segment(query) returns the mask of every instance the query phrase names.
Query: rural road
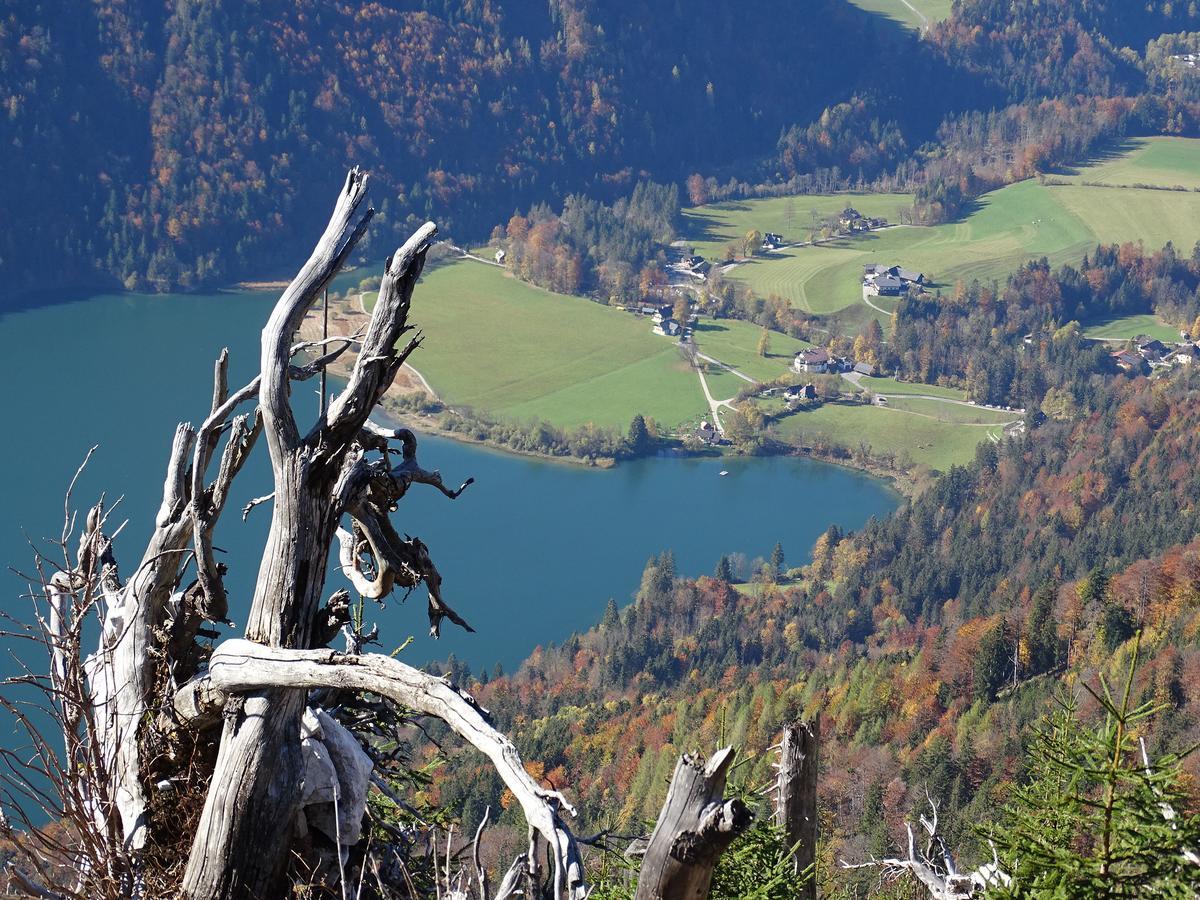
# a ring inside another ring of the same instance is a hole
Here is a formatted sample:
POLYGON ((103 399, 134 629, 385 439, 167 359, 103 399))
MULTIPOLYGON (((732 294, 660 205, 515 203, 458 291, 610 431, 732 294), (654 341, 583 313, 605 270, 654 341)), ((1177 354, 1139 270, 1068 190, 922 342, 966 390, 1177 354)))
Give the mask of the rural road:
POLYGON ((933 395, 901 393, 889 393, 865 387, 861 384, 862 374, 850 372, 852 373, 842 373, 842 377, 861 390, 869 390, 877 396, 904 399, 916 399, 927 400, 976 409, 990 410, 998 412, 1009 412, 1018 417, 1025 415, 1025 409, 1005 410, 995 407, 933 395))
POLYGON ((712 418, 712 423, 719 434, 724 437, 725 431, 720 419, 719 410, 721 406, 730 406, 729 400, 716 400, 711 393, 708 386, 702 370, 698 366, 696 370, 707 402, 709 406, 712 418))
POLYGON ((698 351, 697 352, 697 357, 721 367, 737 377, 751 384, 757 384, 756 380, 750 377, 728 365, 716 359, 698 351))
POLYGON ((924 28, 929 25, 929 20, 924 14, 910 3, 909 0, 900 0, 900 2, 915 14, 921 21, 921 27, 924 28))
POLYGON ((501 268, 505 268, 502 264, 470 253, 465 249, 448 242, 438 242, 445 243, 448 248, 461 254, 465 258, 471 259, 489 265, 501 268))
MULTIPOLYGON (((416 377, 433 400, 440 401, 440 398, 426 379, 416 368, 406 361, 402 368, 407 369, 416 377)), ((365 293, 359 293, 358 298, 361 311, 370 319, 370 312, 366 309, 365 302, 365 293)))

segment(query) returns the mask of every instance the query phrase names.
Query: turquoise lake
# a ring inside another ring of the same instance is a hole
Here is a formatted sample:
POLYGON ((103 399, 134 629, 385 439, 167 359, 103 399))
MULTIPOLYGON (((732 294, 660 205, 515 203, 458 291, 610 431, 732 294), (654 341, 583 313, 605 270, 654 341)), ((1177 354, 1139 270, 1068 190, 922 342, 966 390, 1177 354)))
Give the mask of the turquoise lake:
MULTIPOLYGON (((424 467, 440 469, 449 484, 473 476, 477 482, 455 503, 416 485, 394 516, 398 529, 423 538, 444 576, 445 599, 478 630, 468 635, 446 622, 441 642, 428 639, 424 588, 367 612, 379 625, 386 653, 413 637, 402 658, 417 664, 454 654, 477 670, 499 663, 510 670, 538 644, 557 642, 597 621, 610 597, 623 606, 631 600, 647 557, 671 548, 683 575, 710 573, 722 552, 766 557, 780 540, 792 566, 805 561, 816 538, 833 522, 850 531, 893 510, 901 498, 883 482, 848 469, 803 459, 645 459, 606 471, 526 458, 425 436, 418 452, 424 467)), ((85 511, 102 492, 122 499, 114 520, 129 520, 117 542, 118 559, 126 576, 140 557, 161 493, 167 455, 176 421, 200 422, 209 408, 212 362, 223 345, 231 350, 231 385, 240 386, 258 370, 258 335, 276 295, 228 292, 205 295, 107 295, 0 316, 0 330, 9 387, 6 402, 8 433, 0 445, 0 565, 0 609, 17 618, 28 618, 27 586, 7 568, 32 569, 26 535, 35 540, 56 536, 62 528, 64 489, 90 446, 100 445, 76 489, 74 508, 85 511)), ((265 447, 261 442, 238 482, 215 539, 230 567, 231 619, 243 623, 270 513, 260 506, 243 525, 239 511, 247 499, 271 490, 265 447)), ((314 381, 296 386, 297 403, 315 411, 314 381)), ((334 572, 327 592, 344 585, 334 572)))

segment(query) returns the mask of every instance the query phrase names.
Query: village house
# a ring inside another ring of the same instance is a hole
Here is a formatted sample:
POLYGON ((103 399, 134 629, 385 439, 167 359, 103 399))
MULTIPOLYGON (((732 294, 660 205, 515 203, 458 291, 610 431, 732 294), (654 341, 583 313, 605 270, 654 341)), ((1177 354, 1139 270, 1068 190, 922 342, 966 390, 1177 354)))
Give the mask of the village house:
POLYGON ((774 250, 779 248, 784 243, 782 235, 777 233, 767 232, 764 235, 761 247, 765 250, 774 250))
POLYGON ((1146 363, 1142 356, 1131 350, 1121 350, 1110 353, 1110 357, 1117 366, 1123 371, 1130 373, 1142 373, 1146 367, 1146 363))
POLYGON ((853 370, 854 373, 867 376, 875 376, 875 367, 869 363, 863 362, 859 362, 854 365, 853 370))
POLYGON ((500 249, 495 252, 494 258, 495 262, 499 265, 503 265, 504 261, 506 257, 506 252, 502 249, 500 249))
POLYGON ((696 435, 698 439, 706 443, 716 443, 718 440, 718 433, 712 423, 704 419, 697 430, 696 435))
POLYGON ((1156 339, 1152 339, 1138 342, 1138 353, 1146 360, 1152 363, 1157 361, 1167 354, 1168 350, 1167 346, 1161 341, 1156 339))
POLYGON ((1189 365, 1200 358, 1200 350, 1195 343, 1189 342, 1184 342, 1175 348, 1164 358, 1164 362, 1171 365, 1179 364, 1184 365, 1189 365))
POLYGON ((919 290, 923 290, 927 277, 922 273, 896 265, 885 267, 878 263, 865 265, 863 272, 863 296, 897 296, 905 292, 911 285, 916 285, 919 290))
POLYGON ((796 354, 793 364, 794 371, 806 373, 824 373, 828 370, 831 359, 829 353, 820 347, 802 351, 796 354))
POLYGON ((653 333, 663 336, 672 337, 681 337, 683 333, 683 329, 680 323, 676 320, 669 317, 659 320, 656 315, 656 323, 652 329, 653 333))

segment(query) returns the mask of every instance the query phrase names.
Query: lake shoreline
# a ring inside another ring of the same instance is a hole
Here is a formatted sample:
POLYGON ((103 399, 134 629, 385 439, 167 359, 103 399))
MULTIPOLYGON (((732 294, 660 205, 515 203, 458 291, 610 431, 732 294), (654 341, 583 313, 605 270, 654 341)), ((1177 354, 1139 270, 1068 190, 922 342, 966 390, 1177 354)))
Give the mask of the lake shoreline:
MULTIPOLYGON (((438 415, 424 414, 407 407, 401 399, 417 395, 430 396, 430 390, 411 366, 404 366, 380 402, 380 409, 389 423, 396 427, 406 427, 463 444, 516 456, 586 468, 609 469, 619 466, 622 461, 612 457, 581 457, 548 453, 543 451, 517 448, 488 438, 476 438, 459 430, 443 427, 438 415)), ((793 457, 823 462, 868 475, 883 481, 903 497, 910 498, 919 492, 920 486, 909 472, 899 472, 870 458, 863 462, 840 456, 834 448, 824 453, 813 448, 776 444, 764 457, 793 457)), ((364 328, 369 318, 364 308, 349 296, 344 296, 330 302, 330 332, 352 334, 364 328)), ((722 449, 690 450, 680 444, 667 448, 672 458, 710 459, 722 457, 753 458, 749 455, 722 449)), ((305 340, 321 339, 322 318, 319 306, 310 310, 301 324, 300 337, 305 340)), ((330 365, 330 374, 343 380, 349 377, 354 358, 351 350, 330 365)), ((655 453, 629 459, 653 458, 664 454, 655 453)), ((454 410, 443 403, 444 411, 455 414, 454 410)), ((430 398, 442 403, 435 395, 430 398)))

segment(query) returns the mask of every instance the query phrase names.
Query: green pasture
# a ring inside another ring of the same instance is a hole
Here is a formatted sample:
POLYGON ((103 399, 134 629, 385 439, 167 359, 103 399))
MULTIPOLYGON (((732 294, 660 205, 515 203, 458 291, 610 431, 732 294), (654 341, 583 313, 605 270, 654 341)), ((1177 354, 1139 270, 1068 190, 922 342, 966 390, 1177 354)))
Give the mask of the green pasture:
POLYGON ((693 339, 700 352, 720 361, 761 382, 771 381, 788 371, 797 352, 813 345, 776 331, 770 331, 767 357, 759 356, 757 350, 762 331, 761 327, 742 320, 702 318, 693 330, 693 339))
POLYGON ((1130 138, 1114 151, 1102 155, 1091 164, 1068 176, 1069 180, 1124 186, 1139 184, 1170 188, 1181 186, 1190 189, 1200 189, 1200 140, 1176 137, 1130 138))
POLYGON ((928 399, 900 396, 887 398, 888 408, 926 416, 948 424, 980 426, 985 425, 1002 425, 1021 419, 1020 413, 928 399))
POLYGON ((411 361, 448 405, 469 407, 493 417, 516 421, 540 420, 559 427, 574 427, 589 423, 624 428, 637 412, 669 427, 707 411, 697 376, 682 359, 677 342, 651 333, 650 321, 576 297, 557 294, 512 279, 501 268, 463 259, 426 271, 414 295, 410 321, 421 329, 426 339, 411 361))
MULTIPOLYGON (((886 323, 887 316, 865 307, 861 291, 862 266, 868 263, 900 264, 925 273, 935 286, 949 291, 958 280, 1001 281, 1028 260, 1045 257, 1054 265, 1077 262, 1097 244, 1140 240, 1153 249, 1171 240, 1185 253, 1200 239, 1200 193, 1044 184, 1030 179, 984 195, 961 221, 930 227, 900 226, 811 246, 793 247, 760 256, 727 270, 726 277, 746 283, 760 296, 775 294, 789 298, 795 306, 815 314, 838 315, 844 332, 874 316, 886 323)), ((759 230, 771 230, 766 212, 755 218, 755 203, 768 204, 775 215, 786 198, 707 207, 687 212, 686 223, 702 223, 702 230, 688 234, 701 247, 698 235, 713 235, 718 218, 728 232, 744 231, 748 223, 762 220, 759 230)), ((822 199, 838 207, 845 199, 844 194, 824 198, 794 197, 798 209, 822 199)), ((890 311, 895 302, 887 298, 872 298, 873 304, 890 311)), ((855 198, 855 208, 869 207, 864 199, 855 198)), ((888 195, 893 204, 899 195, 888 195)))
POLYGON ((776 426, 779 436, 786 441, 806 447, 818 442, 854 449, 865 443, 874 454, 906 455, 914 462, 944 472, 953 464, 964 464, 972 459, 979 442, 1000 437, 1002 429, 999 425, 987 427, 950 423, 908 411, 860 404, 826 403, 815 409, 800 411, 779 421, 776 426))
POLYGON ((889 397, 900 395, 919 395, 941 397, 956 400, 966 400, 966 395, 964 391, 927 384, 897 381, 895 378, 862 376, 859 380, 860 385, 871 392, 883 394, 889 397))
POLYGON ((734 242, 740 244, 747 232, 754 230, 781 234, 785 241, 807 241, 815 221, 823 220, 851 206, 868 217, 880 217, 897 222, 900 210, 912 206, 913 198, 911 194, 838 193, 826 195, 804 195, 723 202, 683 210, 682 234, 695 248, 695 252, 709 259, 723 259, 727 244, 734 242))
POLYGON ((1152 314, 1137 314, 1090 323, 1084 328, 1083 335, 1089 338, 1109 340, 1128 340, 1140 335, 1144 335, 1164 341, 1179 341, 1179 329, 1164 323, 1152 314))
POLYGON ((907 27, 918 30, 929 24, 949 17, 953 0, 849 0, 855 5, 866 11, 876 13, 892 19, 907 27))

